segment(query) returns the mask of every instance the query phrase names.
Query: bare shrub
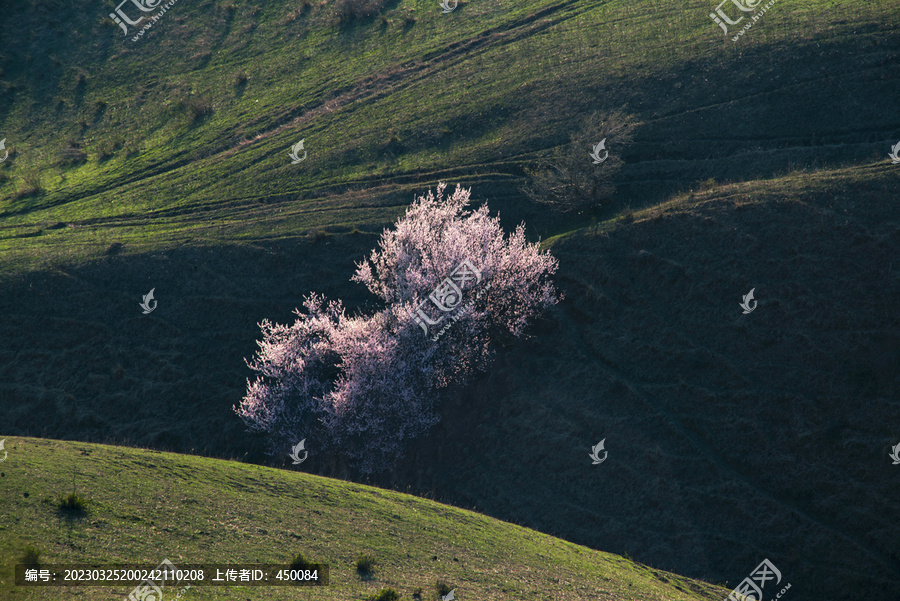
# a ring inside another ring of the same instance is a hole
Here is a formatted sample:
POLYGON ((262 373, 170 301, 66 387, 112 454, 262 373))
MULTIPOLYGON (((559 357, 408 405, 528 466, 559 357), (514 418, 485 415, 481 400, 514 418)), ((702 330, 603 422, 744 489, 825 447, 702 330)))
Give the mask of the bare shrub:
POLYGON ((609 114, 593 113, 576 132, 571 135, 569 143, 558 149, 549 157, 540 160, 535 169, 525 169, 530 182, 521 189, 530 199, 562 212, 581 212, 594 209, 606 203, 616 191, 612 180, 623 164, 619 154, 623 146, 631 141, 634 128, 638 125, 631 117, 617 110, 609 114), (605 138, 605 148, 598 153, 601 159, 608 152, 605 160, 596 165, 590 154, 594 147, 605 138))
POLYGON ((387 0, 337 0, 334 5, 336 14, 340 22, 344 23, 360 19, 373 17, 379 13, 385 6, 387 0))
POLYGON ((22 179, 23 187, 18 190, 17 197, 22 198, 37 195, 44 192, 41 175, 39 171, 35 169, 29 169, 23 173, 22 179))
POLYGON ((71 167, 81 165, 87 161, 87 156, 78 143, 73 141, 69 141, 66 148, 61 151, 56 163, 62 167, 71 167))
POLYGON ((231 78, 231 82, 233 87, 239 87, 243 86, 247 83, 249 78, 247 74, 243 69, 240 69, 234 73, 231 78))
POLYGON ((182 101, 182 106, 188 114, 189 119, 192 124, 196 123, 212 113, 213 109, 212 104, 208 99, 202 97, 190 96, 182 101))

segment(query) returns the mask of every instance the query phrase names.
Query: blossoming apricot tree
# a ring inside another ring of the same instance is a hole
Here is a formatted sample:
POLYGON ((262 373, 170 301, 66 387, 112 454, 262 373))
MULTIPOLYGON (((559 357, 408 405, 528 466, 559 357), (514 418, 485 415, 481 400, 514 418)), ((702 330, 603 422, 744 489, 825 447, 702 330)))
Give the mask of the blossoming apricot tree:
POLYGON ((348 316, 340 301, 328 301, 314 293, 305 298, 306 314, 296 310, 298 318, 291 326, 262 322, 260 348, 248 366, 258 374, 235 410, 252 431, 268 433, 271 453, 306 437, 349 457, 363 473, 389 468, 402 454, 405 443, 439 422, 435 403, 443 388, 461 384, 490 363, 493 342, 500 336, 522 336, 529 321, 560 299, 549 277, 557 270, 557 260, 526 240, 523 224, 505 238, 497 217, 489 217, 487 206, 469 210, 470 191, 459 187, 445 198, 443 182, 434 193, 417 198, 391 230, 385 230, 375 251, 358 265, 352 280, 363 284, 386 304, 384 309, 371 316, 348 316))

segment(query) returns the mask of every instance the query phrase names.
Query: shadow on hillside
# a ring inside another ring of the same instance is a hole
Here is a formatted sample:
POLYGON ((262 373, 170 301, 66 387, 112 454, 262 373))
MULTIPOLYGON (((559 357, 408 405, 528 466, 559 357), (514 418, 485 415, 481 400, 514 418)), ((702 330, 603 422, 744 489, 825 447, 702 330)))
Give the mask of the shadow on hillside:
POLYGON ((678 573, 734 585, 765 556, 774 561, 789 582, 815 582, 833 598, 846 600, 900 593, 900 531, 893 518, 900 506, 891 488, 889 449, 899 440, 895 418, 900 387, 900 316, 892 306, 900 295, 900 208, 884 201, 900 191, 890 165, 856 168, 824 185, 817 175, 801 175, 768 193, 757 187, 705 205, 708 194, 601 234, 583 233, 560 242, 551 249, 560 262, 559 282, 567 300, 531 330, 534 338, 500 355, 490 371, 442 407, 443 419, 430 436, 417 441, 395 472, 373 482, 460 505, 678 573), (610 460, 591 466, 589 449, 604 438, 610 460), (759 306, 744 316, 738 303, 754 287, 759 306))
POLYGON ((5 284, 0 300, 4 317, 0 330, 0 355, 6 359, 0 371, 0 399, 6 429, 26 435, 100 442, 263 461, 259 442, 247 433, 231 409, 240 399, 250 373, 243 361, 255 352, 259 321, 293 322, 293 310, 302 306, 302 295, 315 291, 343 300, 352 312, 369 301, 365 288, 348 282, 355 265, 374 244, 372 236, 327 236, 312 243, 305 238, 279 244, 209 249, 185 248, 148 256, 114 254, 96 263, 49 272, 36 272, 5 284), (152 287, 157 305, 151 314, 143 315, 139 304, 152 287))
MULTIPOLYGON (((706 194, 599 235, 586 231, 555 244, 565 301, 532 329, 533 338, 499 353, 492 369, 442 406, 443 420, 431 434, 415 443, 395 472, 371 481, 444 500, 686 575, 733 582, 767 555, 790 577, 828 587, 831 599, 874 598, 883 590, 899 591, 897 503, 889 488, 887 449, 898 435, 893 425, 900 388, 900 324, 893 304, 900 295, 898 208, 896 173, 884 165, 857 168, 840 175, 802 175, 770 189, 760 185, 710 203, 706 194), (610 461, 592 467, 587 452, 604 438, 610 461), (737 303, 753 287, 760 305, 751 315, 742 315, 737 303)), ((261 319, 289 324, 305 293, 313 291, 344 300, 351 312, 378 308, 365 289, 348 281, 355 264, 375 246, 375 235, 331 235, 280 242, 213 248, 184 248, 147 256, 130 256, 126 250, 91 264, 30 274, 4 284, 0 300, 0 401, 6 434, 126 444, 285 466, 286 458, 266 458, 262 438, 248 434, 233 412, 251 374, 243 360, 255 353, 261 319), (138 305, 152 287, 158 306, 145 316, 138 305)), ((303 465, 324 475, 360 479, 337 457, 303 465)))

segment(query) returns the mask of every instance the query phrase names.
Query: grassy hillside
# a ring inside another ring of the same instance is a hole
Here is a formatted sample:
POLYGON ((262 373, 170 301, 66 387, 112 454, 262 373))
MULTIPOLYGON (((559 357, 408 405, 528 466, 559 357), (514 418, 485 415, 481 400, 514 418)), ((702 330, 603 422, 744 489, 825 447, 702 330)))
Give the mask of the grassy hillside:
POLYGON ((727 593, 722 588, 642 566, 621 557, 596 551, 478 514, 399 493, 304 474, 220 460, 117 447, 26 438, 7 439, 8 460, 3 463, 0 490, 0 599, 124 599, 131 587, 75 589, 14 587, 12 567, 29 544, 41 550, 41 563, 158 563, 167 557, 176 565, 191 563, 289 563, 298 552, 315 561, 330 564, 330 586, 300 591, 289 588, 192 587, 185 596, 194 599, 360 599, 389 586, 409 600, 420 587, 423 599, 434 601, 439 580, 456 589, 456 599, 572 599, 690 601, 721 599, 727 593), (78 494, 88 499, 86 516, 72 517, 57 508, 58 497, 71 492, 73 474, 78 494), (361 578, 354 561, 360 552, 376 558, 371 576, 361 578))
POLYGON ((418 189, 437 180, 476 182, 514 219, 540 215, 515 192, 524 164, 568 138, 588 111, 627 107, 643 124, 630 148, 616 149, 630 165, 622 174, 622 202, 640 206, 701 180, 753 179, 806 166, 833 166, 881 157, 900 134, 895 95, 900 8, 889 0, 783 1, 738 43, 730 42, 710 19, 708 0, 692 0, 673 6, 658 2, 559 0, 462 3, 455 12, 443 15, 434 0, 391 1, 382 17, 351 24, 338 24, 329 3, 269 2, 263 4, 204 1, 179 2, 139 42, 131 43, 107 16, 108 6, 60 0, 16 3, 0 15, 3 49, 0 58, 0 130, 14 154, 0 169, 0 246, 6 270, 100 255, 114 242, 125 243, 124 252, 284 237, 316 227, 380 229, 418 189), (287 150, 302 137, 310 155, 301 165, 290 165, 287 150))
MULTIPOLYGON (((379 18, 340 24, 328 3, 179 1, 138 43, 129 42, 107 16, 112 7, 69 0, 33 0, 2 7, 0 22, 0 135, 12 153, 0 168, 0 416, 9 436, 34 436, 133 445, 281 465, 286 457, 267 459, 230 410, 241 397, 261 319, 285 322, 310 289, 344 299, 352 309, 375 310, 374 299, 348 280, 353 268, 414 196, 440 180, 471 185, 476 202, 487 201, 509 230, 521 221, 561 260, 558 281, 567 299, 532 330, 533 340, 500 351, 492 370, 441 406, 442 423, 414 446, 397 470, 374 479, 380 485, 423 494, 688 576, 735 585, 766 556, 794 583, 789 598, 890 601, 900 596, 900 513, 887 449, 899 441, 900 319, 894 305, 900 294, 900 166, 891 165, 886 153, 900 138, 896 91, 900 73, 900 5, 890 0, 780 0, 737 44, 708 18, 713 2, 604 1, 465 2, 445 16, 435 0, 392 0, 379 18), (589 112, 623 107, 640 123, 631 146, 609 150, 625 159, 616 197, 594 221, 549 213, 519 194, 525 166, 568 140, 589 112), (591 467, 586 452, 605 437, 610 461, 591 467), (291 166, 287 150, 303 137, 309 157, 291 166), (153 287, 160 306, 142 316, 137 302, 153 287), (737 303, 754 287, 759 309, 743 316, 737 303)), ((312 454, 303 469, 348 479, 359 478, 339 460, 312 454)))

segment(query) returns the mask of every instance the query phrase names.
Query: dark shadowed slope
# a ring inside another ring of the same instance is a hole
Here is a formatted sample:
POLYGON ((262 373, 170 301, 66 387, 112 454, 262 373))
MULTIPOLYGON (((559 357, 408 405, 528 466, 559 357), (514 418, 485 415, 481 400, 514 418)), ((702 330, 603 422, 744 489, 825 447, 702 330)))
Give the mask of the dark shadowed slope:
MULTIPOLYGON (((882 591, 897 591, 898 506, 892 490, 897 471, 886 454, 900 439, 898 416, 898 247, 897 177, 891 165, 875 165, 731 186, 682 198, 596 228, 576 231, 548 242, 560 262, 559 282, 567 300, 533 329, 534 339, 500 352, 492 370, 442 407, 443 420, 381 484, 428 494, 598 548, 628 554, 654 566, 733 585, 767 556, 795 583, 791 595, 803 600, 826 585, 832 599, 887 599, 882 591), (587 453, 603 437, 610 458, 593 467, 587 453), (744 316, 738 303, 754 287, 758 308, 744 316)), ((287 321, 301 294, 313 288, 366 309, 367 300, 358 286, 340 282, 375 241, 371 235, 328 236, 320 240, 207 254, 187 249, 158 256, 112 258, 59 273, 32 274, 9 288, 3 302, 2 397, 9 431, 99 440, 110 438, 171 449, 260 458, 261 442, 247 436, 229 409, 240 399, 248 372, 241 360, 253 351, 258 318, 287 321), (156 285, 159 308, 145 318, 128 290, 156 285), (46 323, 41 338, 24 338, 24 323, 46 323)), ((353 477, 326 457, 304 466, 325 474, 353 477)))
POLYGON ((421 442, 395 481, 434 490, 444 498, 527 523, 576 541, 634 556, 662 568, 736 584, 766 556, 794 583, 791 598, 814 599, 825 589, 829 599, 892 599, 900 595, 900 507, 895 490, 899 471, 887 454, 900 440, 900 312, 900 219, 898 175, 890 164, 736 185, 678 200, 635 214, 634 219, 566 235, 550 245, 560 262, 560 281, 567 298, 553 317, 536 328, 534 340, 502 354, 499 365, 445 410, 446 417, 435 436, 421 442), (605 437, 608 461, 591 466, 589 448, 605 437), (738 303, 754 287, 758 308, 745 316, 738 303))

